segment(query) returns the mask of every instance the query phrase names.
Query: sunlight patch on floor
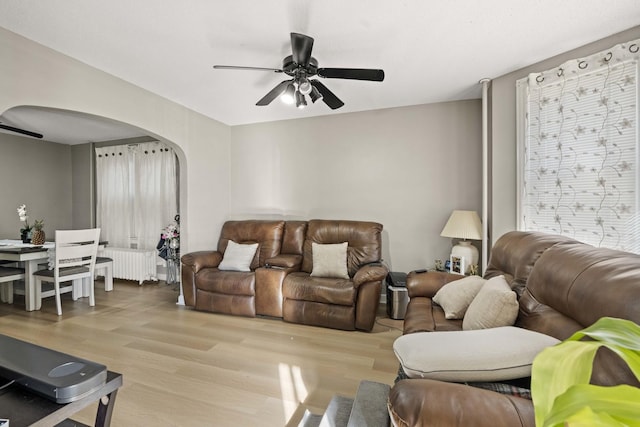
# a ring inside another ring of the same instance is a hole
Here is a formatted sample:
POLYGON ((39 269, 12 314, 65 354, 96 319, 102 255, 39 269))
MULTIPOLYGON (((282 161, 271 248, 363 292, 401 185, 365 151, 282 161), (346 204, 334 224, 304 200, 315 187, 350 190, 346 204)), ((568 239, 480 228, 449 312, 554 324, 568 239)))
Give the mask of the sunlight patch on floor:
POLYGON ((303 380, 301 370, 299 366, 293 366, 283 363, 279 363, 279 376, 283 407, 285 418, 286 420, 290 420, 295 413, 300 403, 304 402, 307 397, 308 392, 303 380))

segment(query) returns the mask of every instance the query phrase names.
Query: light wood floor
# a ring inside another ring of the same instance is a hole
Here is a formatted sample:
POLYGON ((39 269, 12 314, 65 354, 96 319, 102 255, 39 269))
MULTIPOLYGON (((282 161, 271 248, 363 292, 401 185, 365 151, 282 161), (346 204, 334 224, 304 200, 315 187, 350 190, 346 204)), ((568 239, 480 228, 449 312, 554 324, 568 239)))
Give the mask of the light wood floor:
MULTIPOLYGON (((24 300, 16 296, 13 306, 0 303, 0 333, 8 335, 104 364, 111 370, 123 373, 124 383, 118 394, 111 426, 296 426, 307 408, 314 413, 322 413, 334 394, 354 396, 360 381, 364 379, 392 384, 399 366, 392 350, 393 341, 401 335, 402 322, 387 318, 381 305, 375 329, 371 333, 342 331, 286 323, 279 319, 249 318, 198 312, 176 305, 177 291, 171 286, 149 282, 140 287, 136 282, 115 280, 113 292, 105 293, 102 281, 96 281, 96 307, 89 307, 87 298, 73 302, 69 294, 63 295, 63 316, 57 317, 53 297, 43 301, 42 311, 24 312, 24 300)), ((93 425, 95 406, 78 413, 75 420, 93 425)))

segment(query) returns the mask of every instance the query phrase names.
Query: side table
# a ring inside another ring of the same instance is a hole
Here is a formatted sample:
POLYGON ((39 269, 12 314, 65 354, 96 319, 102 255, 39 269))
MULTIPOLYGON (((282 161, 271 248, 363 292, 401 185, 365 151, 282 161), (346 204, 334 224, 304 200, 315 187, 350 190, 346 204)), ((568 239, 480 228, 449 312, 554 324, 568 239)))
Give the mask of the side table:
POLYGON ((386 281, 387 311, 388 316, 392 319, 403 320, 405 316, 407 305, 409 300, 408 293, 406 286, 406 282, 407 274, 403 272, 389 272, 386 281))

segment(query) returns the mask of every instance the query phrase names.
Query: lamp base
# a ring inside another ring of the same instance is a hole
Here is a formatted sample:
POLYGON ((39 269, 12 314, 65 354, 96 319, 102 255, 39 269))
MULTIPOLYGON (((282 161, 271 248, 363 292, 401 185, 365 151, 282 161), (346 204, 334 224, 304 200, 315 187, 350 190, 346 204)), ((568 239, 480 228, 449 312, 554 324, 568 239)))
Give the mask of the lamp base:
POLYGON ((464 241, 459 241, 457 245, 453 246, 451 253, 452 256, 463 257, 465 261, 465 269, 464 273, 468 274, 472 265, 477 265, 479 258, 479 251, 475 246, 471 245, 470 241, 462 240, 464 241))

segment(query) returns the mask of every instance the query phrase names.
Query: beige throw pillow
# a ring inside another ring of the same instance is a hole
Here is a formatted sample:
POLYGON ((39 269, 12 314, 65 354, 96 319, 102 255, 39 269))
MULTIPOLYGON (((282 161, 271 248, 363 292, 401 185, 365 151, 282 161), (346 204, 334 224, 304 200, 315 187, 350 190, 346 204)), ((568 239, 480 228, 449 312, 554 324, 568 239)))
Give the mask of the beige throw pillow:
POLYGON ((347 252, 348 242, 336 244, 320 244, 312 242, 313 269, 310 276, 318 277, 337 278, 349 279, 347 267, 347 252))
POLYGON ((492 328, 503 326, 510 326, 514 324, 518 314, 519 307, 516 295, 502 275, 487 280, 469 306, 463 320, 463 330, 470 330, 492 328))
POLYGON ((258 247, 258 243, 250 244, 239 244, 231 240, 229 240, 223 258, 218 267, 219 270, 232 271, 239 271, 246 272, 251 271, 250 267, 258 247))
POLYGON ((470 276, 450 282, 443 286, 433 297, 433 301, 442 307, 445 313, 445 319, 463 319, 464 315, 474 298, 478 293, 486 280, 479 276, 470 276))

